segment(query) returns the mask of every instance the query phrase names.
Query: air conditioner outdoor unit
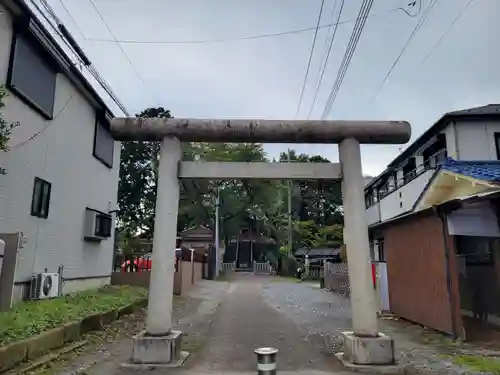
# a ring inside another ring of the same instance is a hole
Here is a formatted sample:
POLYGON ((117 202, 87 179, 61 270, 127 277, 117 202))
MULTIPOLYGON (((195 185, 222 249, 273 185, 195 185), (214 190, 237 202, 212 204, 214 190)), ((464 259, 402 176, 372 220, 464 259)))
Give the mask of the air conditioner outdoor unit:
POLYGON ((37 274, 33 274, 30 287, 30 299, 44 299, 58 297, 59 295, 59 284, 60 278, 58 273, 41 273, 37 274))
POLYGON ((84 239, 94 241, 99 241, 104 240, 111 237, 112 227, 112 216, 108 214, 95 210, 86 207, 85 214, 84 239))

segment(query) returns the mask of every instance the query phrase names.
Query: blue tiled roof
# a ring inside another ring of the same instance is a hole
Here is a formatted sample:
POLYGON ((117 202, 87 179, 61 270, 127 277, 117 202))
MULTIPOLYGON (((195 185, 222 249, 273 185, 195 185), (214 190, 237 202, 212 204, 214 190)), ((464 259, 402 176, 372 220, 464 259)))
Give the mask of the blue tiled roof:
POLYGON ((479 180, 494 183, 500 183, 500 161, 457 161, 449 158, 441 167, 441 169, 473 178, 479 180))

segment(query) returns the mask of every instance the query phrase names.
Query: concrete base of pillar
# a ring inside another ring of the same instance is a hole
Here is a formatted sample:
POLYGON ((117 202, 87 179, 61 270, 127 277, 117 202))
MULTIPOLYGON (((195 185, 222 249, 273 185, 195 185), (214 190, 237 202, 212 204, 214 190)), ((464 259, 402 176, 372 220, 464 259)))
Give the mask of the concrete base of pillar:
POLYGON ((347 361, 344 357, 344 353, 340 352, 335 354, 335 355, 347 370, 354 372, 365 373, 372 375, 374 374, 395 375, 399 375, 404 373, 404 366, 398 364, 392 365, 357 365, 347 361))
POLYGON ((147 336, 146 330, 133 337, 133 342, 132 355, 129 362, 122 365, 126 367, 141 368, 170 367, 178 367, 182 365, 186 359, 189 353, 181 351, 182 343, 182 333, 179 331, 171 331, 169 335, 163 336, 147 336))
POLYGON ((372 370, 377 367, 395 367, 395 356, 394 341, 389 337, 381 333, 376 337, 363 337, 357 336, 352 332, 343 332, 343 342, 344 352, 339 354, 338 357, 347 367, 351 366, 363 366, 370 367, 372 370))

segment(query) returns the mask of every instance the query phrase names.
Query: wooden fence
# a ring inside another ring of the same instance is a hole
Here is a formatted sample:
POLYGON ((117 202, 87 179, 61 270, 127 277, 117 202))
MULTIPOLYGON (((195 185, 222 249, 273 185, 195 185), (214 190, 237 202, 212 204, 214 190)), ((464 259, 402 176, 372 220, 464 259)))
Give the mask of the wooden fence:
MULTIPOLYGON (((189 289, 203 278, 208 277, 206 255, 200 251, 196 251, 192 252, 186 248, 180 251, 177 251, 176 258, 174 278, 174 294, 181 295, 186 293, 189 289)), ((140 256, 133 256, 131 257, 125 257, 121 259, 122 262, 112 275, 111 280, 111 285, 131 285, 149 288, 149 281, 152 261, 146 257, 140 256)))

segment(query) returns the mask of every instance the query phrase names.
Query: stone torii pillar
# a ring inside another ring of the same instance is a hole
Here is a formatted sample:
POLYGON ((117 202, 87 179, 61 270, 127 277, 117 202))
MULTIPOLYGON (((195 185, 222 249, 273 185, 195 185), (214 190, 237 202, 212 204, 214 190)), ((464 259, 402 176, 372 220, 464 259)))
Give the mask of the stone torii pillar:
POLYGON ((342 179, 345 229, 345 241, 347 249, 352 311, 353 332, 344 332, 344 362, 359 365, 385 365, 394 363, 394 352, 392 340, 378 332, 374 290, 372 283, 369 250, 368 228, 365 216, 364 193, 364 181, 361 165, 360 144, 403 144, 410 140, 411 130, 409 122, 399 121, 313 121, 245 120, 157 118, 117 118, 112 121, 111 130, 114 139, 122 141, 132 140, 161 141, 156 206, 155 226, 146 330, 135 337, 131 364, 138 366, 173 366, 181 363, 185 357, 181 351, 181 333, 172 329, 171 319, 174 271, 174 250, 176 245, 179 192, 179 178, 194 178, 231 179, 245 178, 312 179, 342 179), (292 163, 261 163, 253 168, 234 168, 234 163, 222 163, 182 162, 181 142, 226 142, 339 144, 340 169, 335 162, 327 165, 292 163))

